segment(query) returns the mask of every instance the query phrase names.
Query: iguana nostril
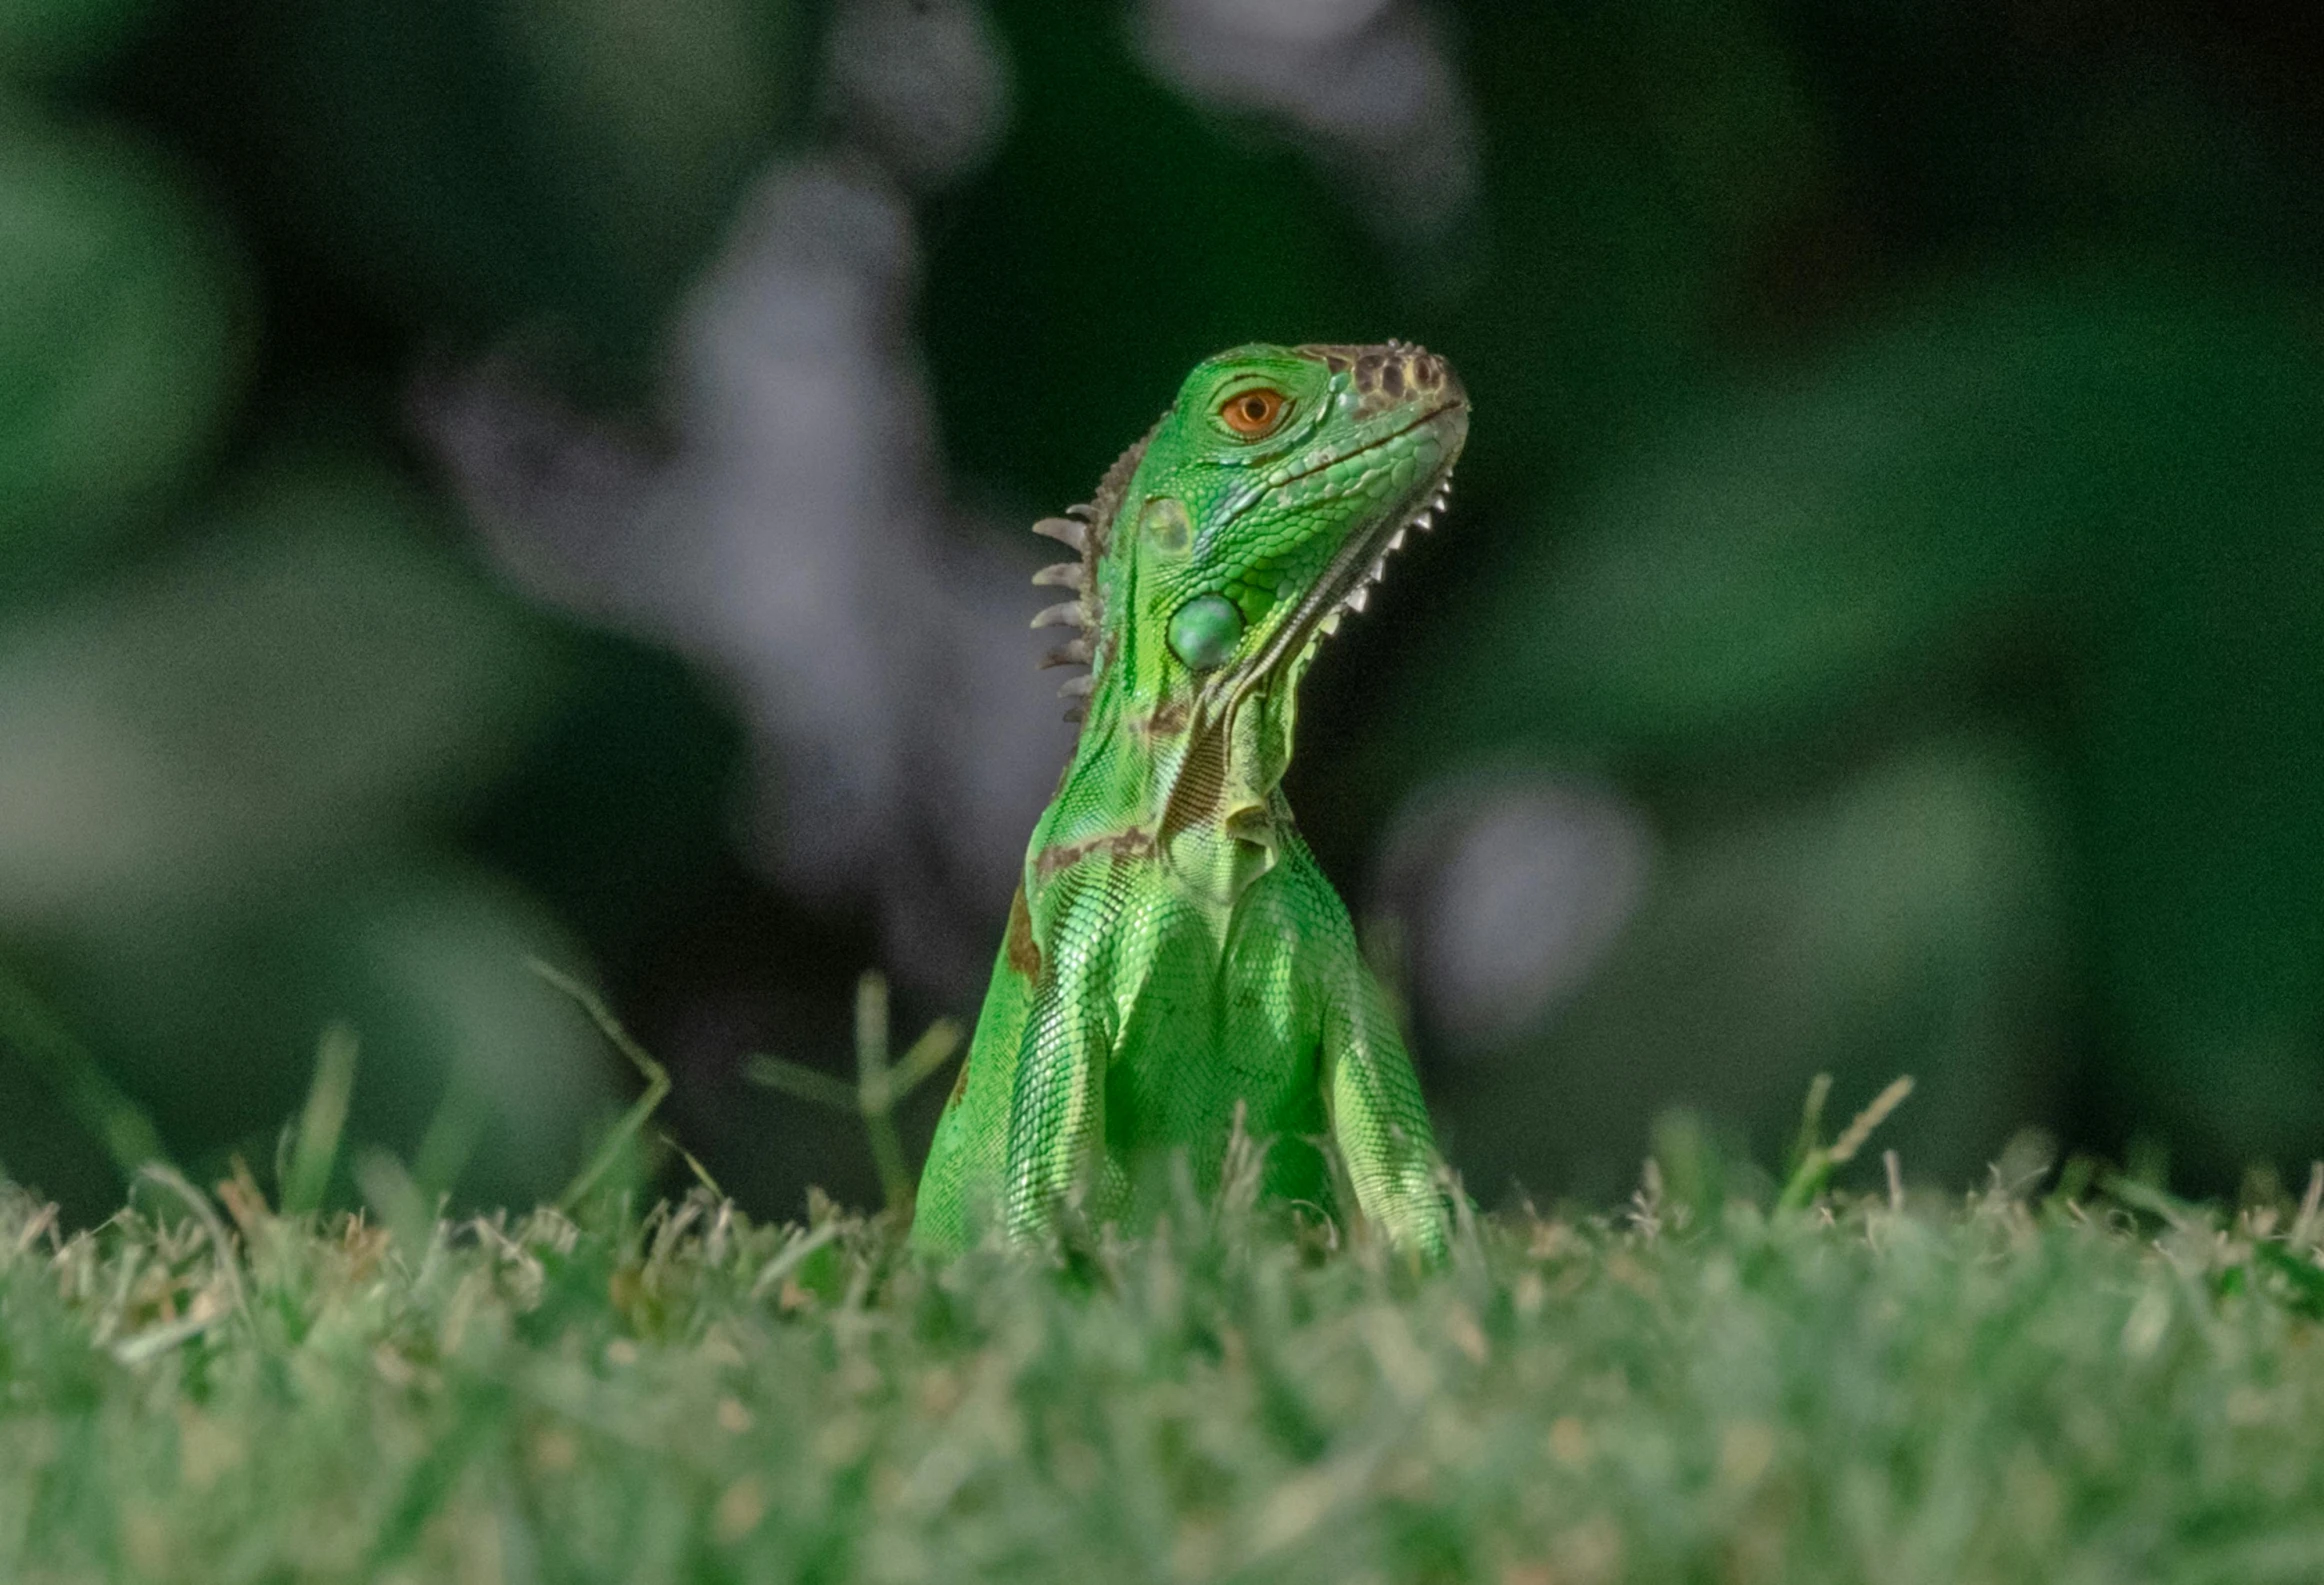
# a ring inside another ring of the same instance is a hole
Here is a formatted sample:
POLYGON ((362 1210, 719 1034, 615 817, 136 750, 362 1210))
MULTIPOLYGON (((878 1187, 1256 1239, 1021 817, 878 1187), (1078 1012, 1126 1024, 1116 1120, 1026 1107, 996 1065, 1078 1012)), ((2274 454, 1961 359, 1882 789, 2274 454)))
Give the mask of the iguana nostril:
POLYGON ((1242 635, 1246 623, 1240 609, 1220 595, 1201 595, 1187 602, 1172 616, 1168 630, 1168 643, 1176 657, 1197 672, 1215 669, 1231 656, 1242 635))

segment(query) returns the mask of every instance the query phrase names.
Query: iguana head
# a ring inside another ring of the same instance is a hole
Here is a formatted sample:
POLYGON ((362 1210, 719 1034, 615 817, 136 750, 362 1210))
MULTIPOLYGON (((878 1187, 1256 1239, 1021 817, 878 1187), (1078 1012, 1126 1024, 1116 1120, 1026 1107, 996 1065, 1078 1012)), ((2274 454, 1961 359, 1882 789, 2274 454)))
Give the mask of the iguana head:
POLYGON ((1090 662, 1093 672, 1066 690, 1088 695, 1082 759, 1116 741, 1124 751, 1119 773, 1142 781, 1163 844, 1195 826, 1270 847, 1266 806, 1289 761, 1297 685, 1319 642, 1349 610, 1361 611, 1387 557, 1443 504, 1449 473, 1466 437, 1468 410, 1464 390, 1445 360, 1406 343, 1380 345, 1243 346, 1198 364, 1154 430, 1116 464, 1079 520, 1049 520, 1040 529, 1081 547, 1083 560, 1047 570, 1036 580, 1073 587, 1078 597, 1041 614, 1035 625, 1070 621, 1083 629, 1055 659, 1090 662))

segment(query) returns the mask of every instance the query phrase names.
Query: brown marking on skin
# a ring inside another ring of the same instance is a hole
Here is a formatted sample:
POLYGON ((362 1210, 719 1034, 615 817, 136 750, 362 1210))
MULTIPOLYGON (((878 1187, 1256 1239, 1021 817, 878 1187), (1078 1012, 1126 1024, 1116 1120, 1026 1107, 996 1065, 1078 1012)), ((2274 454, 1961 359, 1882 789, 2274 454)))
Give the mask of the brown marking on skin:
POLYGON ((960 1104, 964 1097, 968 1086, 970 1060, 965 1055, 960 1064, 954 1084, 946 1100, 945 1107, 949 1109, 960 1104))
POLYGON ((1055 846, 1043 850, 1034 860, 1035 875, 1044 879, 1091 857, 1126 858, 1150 857, 1155 851, 1154 833, 1133 826, 1128 830, 1055 846))
POLYGON ((1173 736, 1185 732, 1191 719, 1189 707, 1184 700, 1167 699, 1146 717, 1133 719, 1129 724, 1134 731, 1149 740, 1156 738, 1173 736))
POLYGON ((1028 904, 1024 888, 1021 883, 1014 894, 1005 935, 1005 955, 1009 966, 1031 983, 1037 983, 1041 973, 1042 959, 1039 947, 1033 936, 1028 904))
POLYGON ((1297 350, 1321 361, 1333 374, 1349 374, 1357 402, 1356 417, 1371 418, 1407 400, 1442 392, 1455 385, 1448 364, 1440 357, 1410 343, 1392 341, 1383 345, 1311 344, 1297 350))

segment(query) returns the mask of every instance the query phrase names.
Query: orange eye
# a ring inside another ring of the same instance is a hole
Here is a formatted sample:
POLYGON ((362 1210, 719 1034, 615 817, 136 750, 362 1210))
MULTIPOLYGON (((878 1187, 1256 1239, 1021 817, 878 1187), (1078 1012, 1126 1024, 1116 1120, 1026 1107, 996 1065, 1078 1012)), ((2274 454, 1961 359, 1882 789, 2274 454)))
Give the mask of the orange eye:
POLYGON ((1285 414, 1287 404, 1283 394, 1267 387, 1239 392, 1221 405, 1220 416, 1231 431, 1245 439, 1262 438, 1277 428, 1285 414))

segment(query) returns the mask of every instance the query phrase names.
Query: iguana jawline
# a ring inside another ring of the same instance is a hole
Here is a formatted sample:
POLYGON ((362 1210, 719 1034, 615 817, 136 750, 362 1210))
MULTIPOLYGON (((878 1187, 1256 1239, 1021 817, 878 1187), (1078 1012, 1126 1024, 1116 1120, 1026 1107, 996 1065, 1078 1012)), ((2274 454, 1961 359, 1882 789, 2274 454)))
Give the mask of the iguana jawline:
MULTIPOLYGON (((1181 753, 1154 759, 1157 855, 1187 891, 1221 910, 1215 917, 1223 934, 1227 908, 1278 860, 1279 784, 1293 754, 1298 688, 1317 649, 1358 593, 1382 577, 1386 560, 1410 530, 1446 502, 1452 463, 1448 457, 1406 495, 1406 507, 1384 513, 1372 527, 1352 537, 1248 661, 1204 682, 1193 701, 1181 753), (1178 840, 1205 827, 1215 830, 1242 857, 1224 860, 1215 848, 1205 859, 1180 851, 1178 840), (1218 757, 1218 784, 1186 800, 1185 773, 1209 748, 1218 757), (1247 710, 1261 713, 1246 731, 1240 718, 1247 710)), ((1432 410, 1412 423, 1276 481, 1224 521, 1231 521, 1299 480, 1384 449, 1422 427, 1465 412, 1465 402, 1454 401, 1432 410)))
MULTIPOLYGON (((1440 462, 1407 511, 1383 516, 1379 523, 1344 546, 1327 569, 1246 668, 1238 668, 1233 686, 1218 703, 1230 711, 1252 686, 1270 677, 1288 655, 1295 654, 1323 631, 1326 619, 1343 606, 1358 584, 1377 580, 1404 534, 1446 503, 1453 461, 1440 462)), ((1389 446, 1422 427, 1461 410, 1464 404, 1449 401, 1399 430, 1339 456, 1327 458, 1260 493, 1227 520, 1233 521, 1291 483, 1389 446)))

